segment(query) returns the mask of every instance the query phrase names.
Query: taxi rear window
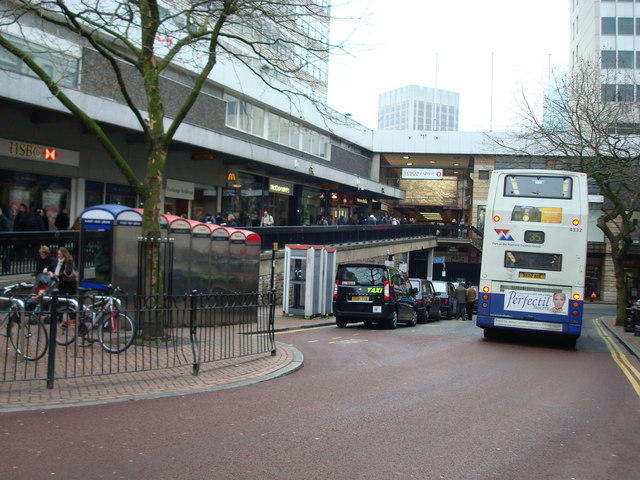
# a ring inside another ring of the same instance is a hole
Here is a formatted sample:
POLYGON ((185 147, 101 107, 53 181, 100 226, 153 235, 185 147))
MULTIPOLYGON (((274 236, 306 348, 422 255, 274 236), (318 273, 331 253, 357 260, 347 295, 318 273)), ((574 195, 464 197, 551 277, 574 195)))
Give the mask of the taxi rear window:
POLYGON ((354 266, 352 267, 343 267, 339 269, 338 276, 338 280, 341 285, 379 286, 382 286, 384 281, 388 280, 385 268, 377 267, 354 266))

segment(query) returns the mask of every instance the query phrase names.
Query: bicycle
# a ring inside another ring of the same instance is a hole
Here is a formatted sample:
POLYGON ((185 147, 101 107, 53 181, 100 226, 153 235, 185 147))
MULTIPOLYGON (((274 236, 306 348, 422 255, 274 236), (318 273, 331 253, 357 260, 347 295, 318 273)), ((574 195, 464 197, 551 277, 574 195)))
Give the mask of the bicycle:
MULTIPOLYGON (((3 299, 10 301, 10 306, 0 321, 0 332, 5 332, 2 335, 7 337, 14 350, 26 360, 33 361, 37 361, 45 355, 48 349, 49 338, 40 314, 35 312, 27 312, 25 309, 25 302, 21 299, 11 296, 3 299)), ((28 288, 34 286, 31 283, 23 282, 3 287, 0 292, 3 296, 9 294, 14 290, 18 288, 28 288)))
POLYGON ((77 312, 80 318, 78 323, 76 316, 76 312, 68 306, 62 306, 57 323, 56 341, 59 345, 66 346, 74 342, 78 336, 82 337, 84 346, 90 346, 97 341, 104 350, 109 353, 121 353, 131 346, 135 338, 136 332, 135 321, 128 315, 120 311, 121 301, 115 294, 124 292, 117 286, 107 285, 110 295, 97 295, 93 297, 93 302, 87 305, 82 305, 81 311, 77 312), (93 329, 97 329, 97 339, 93 338, 93 329))

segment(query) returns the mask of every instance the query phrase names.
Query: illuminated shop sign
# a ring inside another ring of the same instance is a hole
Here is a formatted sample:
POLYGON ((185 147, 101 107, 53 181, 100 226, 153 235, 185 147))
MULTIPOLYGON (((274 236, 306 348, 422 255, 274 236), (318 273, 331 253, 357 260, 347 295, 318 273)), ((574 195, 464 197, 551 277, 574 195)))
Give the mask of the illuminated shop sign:
POLYGON ((270 179, 269 186, 269 191, 273 193, 283 194, 288 195, 293 195, 293 184, 286 182, 278 180, 274 180, 270 179))
POLYGON ((79 166, 79 152, 48 146, 35 144, 0 138, 0 156, 5 156, 35 161, 39 161, 76 167, 79 166))
POLYGON ((443 170, 441 169, 410 168, 402 168, 402 179, 432 180, 441 180, 443 177, 443 170))

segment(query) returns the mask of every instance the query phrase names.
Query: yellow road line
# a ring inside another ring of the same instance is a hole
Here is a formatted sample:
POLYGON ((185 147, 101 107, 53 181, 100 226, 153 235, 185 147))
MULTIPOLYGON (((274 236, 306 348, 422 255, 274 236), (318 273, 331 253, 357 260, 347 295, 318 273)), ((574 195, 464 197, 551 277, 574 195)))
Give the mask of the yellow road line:
POLYGON ((275 332, 275 335, 286 334, 291 333, 295 333, 299 332, 316 330, 320 329, 333 328, 333 325, 326 325, 328 326, 323 326, 304 328, 297 329, 293 330, 289 330, 279 331, 275 332))
POLYGON ((620 348, 617 342, 613 340, 604 327, 601 319, 594 319, 593 321, 600 336, 605 342, 609 350, 614 361, 619 367, 630 382, 636 393, 640 398, 640 373, 629 361, 627 357, 620 348))

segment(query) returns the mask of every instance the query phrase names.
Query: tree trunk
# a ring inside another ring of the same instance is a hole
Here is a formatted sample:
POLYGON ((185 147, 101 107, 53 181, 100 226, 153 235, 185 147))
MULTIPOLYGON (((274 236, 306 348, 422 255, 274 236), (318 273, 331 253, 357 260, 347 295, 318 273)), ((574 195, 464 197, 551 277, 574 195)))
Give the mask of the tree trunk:
POLYGON ((165 293, 164 278, 173 272, 165 272, 161 245, 160 218, 160 203, 164 166, 166 162, 166 149, 157 146, 150 154, 147 169, 146 188, 143 195, 144 207, 142 233, 144 243, 145 241, 144 258, 139 259, 144 265, 144 269, 139 269, 139 274, 145 277, 140 279, 143 287, 138 294, 144 295, 145 315, 146 319, 143 329, 143 340, 166 340, 165 326, 170 325, 166 322, 165 293))

